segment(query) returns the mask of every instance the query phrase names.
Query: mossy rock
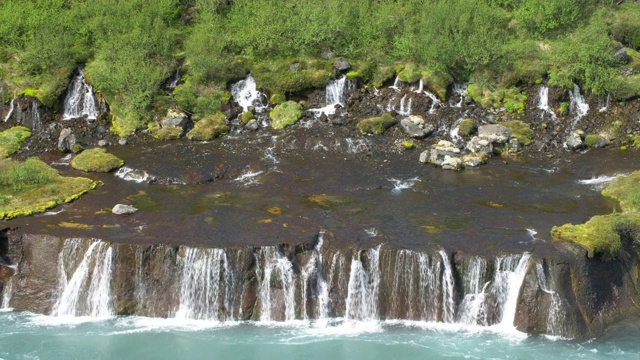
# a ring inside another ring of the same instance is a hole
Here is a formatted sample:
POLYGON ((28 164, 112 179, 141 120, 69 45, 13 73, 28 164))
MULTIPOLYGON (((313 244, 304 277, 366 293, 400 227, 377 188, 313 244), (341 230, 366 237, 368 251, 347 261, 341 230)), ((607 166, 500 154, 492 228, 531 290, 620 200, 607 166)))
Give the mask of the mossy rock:
POLYGON ((566 224, 559 227, 553 227, 551 233, 552 239, 556 241, 568 241, 579 245, 588 251, 588 256, 592 257, 597 254, 609 258, 616 257, 622 246, 621 239, 615 228, 615 223, 613 215, 600 215, 593 217, 585 223, 576 225, 570 224, 566 224))
POLYGON ((569 110, 568 103, 565 102, 561 102, 560 105, 559 109, 559 113, 561 116, 565 116, 568 115, 569 110))
POLYGON ((8 129, 4 131, 0 132, 0 159, 3 159, 17 152, 21 147, 23 142, 32 135, 31 131, 27 128, 22 126, 17 126, 8 129))
POLYGON ((283 94, 300 92, 306 89, 319 88, 325 87, 333 74, 332 66, 332 62, 324 60, 308 58, 305 59, 298 58, 294 59, 289 59, 267 60, 256 63, 250 70, 259 88, 264 90, 273 94, 279 93, 283 94), (292 64, 297 64, 294 70, 290 69, 292 64))
MULTIPOLYGON (((187 133, 187 138, 196 141, 208 141, 228 134, 230 129, 226 122, 226 116, 220 112, 218 113, 204 118, 195 123, 195 125, 193 129, 187 133)), ((246 113, 242 115, 243 119, 246 113)))
POLYGON ((254 119, 255 119, 255 115, 251 112, 250 111, 246 111, 243 113, 242 114, 240 119, 243 125, 245 125, 250 121, 254 119))
POLYGON ((463 137, 469 137, 474 134, 477 130, 477 126, 475 122, 471 119, 467 118, 464 118, 460 123, 458 127, 458 134, 463 137))
POLYGON ((530 125, 522 121, 518 120, 510 120, 499 124, 508 128, 510 133, 511 138, 516 138, 521 145, 528 146, 535 135, 534 131, 530 129, 530 125))
POLYGON ((507 112, 520 114, 524 114, 527 96, 515 87, 506 88, 490 83, 471 83, 467 89, 468 93, 473 100, 484 108, 495 108, 504 107, 507 112))
POLYGON ((388 129, 393 126, 397 124, 397 120, 390 115, 386 113, 381 116, 365 119, 360 121, 357 125, 358 130, 364 135, 368 134, 375 135, 381 135, 388 129))
POLYGON ((412 141, 402 141, 401 145, 403 150, 410 150, 415 148, 416 146, 414 142, 412 141))
POLYGON ((617 177, 602 191, 602 195, 615 201, 618 202, 623 212, 640 212, 640 171, 637 171, 627 176, 621 176, 617 177))
POLYGON ((274 93, 270 98, 269 100, 270 104, 274 105, 278 105, 285 102, 286 101, 286 97, 285 96, 283 93, 274 93))
POLYGON ((0 220, 8 220, 14 218, 43 212, 60 204, 71 202, 96 187, 98 183, 86 178, 77 177, 73 178, 60 176, 57 171, 38 159, 31 158, 23 162, 16 162, 9 160, 0 160, 0 220))
POLYGON ((272 121, 272 128, 278 130, 286 128, 286 127, 294 124, 300 119, 302 107, 297 103, 293 101, 287 101, 277 106, 271 111, 269 115, 272 121))
POLYGON ((165 140, 176 140, 182 137, 184 133, 183 129, 178 127, 172 127, 166 126, 164 127, 156 126, 151 128, 151 134, 155 139, 167 141, 165 140))
POLYGON ((107 153, 105 149, 101 148, 93 148, 95 149, 86 150, 79 154, 71 161, 70 165, 75 169, 87 172, 110 172, 124 165, 124 161, 111 154, 107 153))
POLYGON ((599 148, 603 147, 607 145, 607 140, 603 137, 599 135, 595 134, 587 134, 585 137, 584 143, 590 148, 599 148))
POLYGON ((421 79, 422 75, 417 65, 413 63, 408 63, 410 64, 405 65, 403 69, 398 73, 398 80, 399 80, 405 83, 415 83, 421 79))

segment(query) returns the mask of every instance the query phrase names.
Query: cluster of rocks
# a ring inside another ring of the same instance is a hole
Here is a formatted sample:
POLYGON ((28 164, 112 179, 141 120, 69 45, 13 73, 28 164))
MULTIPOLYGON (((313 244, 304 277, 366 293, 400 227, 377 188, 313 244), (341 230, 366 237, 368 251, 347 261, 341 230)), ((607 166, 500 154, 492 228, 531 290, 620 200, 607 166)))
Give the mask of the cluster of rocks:
POLYGON ((478 127, 478 134, 469 140, 462 149, 458 147, 451 142, 445 140, 441 140, 436 144, 432 145, 430 149, 424 151, 420 154, 419 161, 423 163, 433 164, 446 170, 460 170, 465 167, 476 167, 486 162, 493 154, 496 147, 502 147, 507 146, 510 151, 515 152, 519 149, 520 145, 516 138, 512 138, 509 129, 503 125, 491 124, 478 127))

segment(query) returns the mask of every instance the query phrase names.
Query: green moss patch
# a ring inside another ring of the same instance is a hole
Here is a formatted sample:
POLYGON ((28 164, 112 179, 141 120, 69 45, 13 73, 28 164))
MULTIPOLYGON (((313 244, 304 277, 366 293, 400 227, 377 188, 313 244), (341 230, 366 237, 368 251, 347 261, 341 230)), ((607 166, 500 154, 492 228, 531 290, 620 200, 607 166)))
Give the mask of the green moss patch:
POLYGON ((73 168, 86 172, 109 172, 118 168, 124 164, 124 161, 111 154, 107 153, 105 149, 99 148, 93 148, 95 149, 86 150, 75 157, 70 164, 73 168))
POLYGON ((255 119, 254 113, 247 111, 241 115, 241 120, 242 124, 246 125, 250 120, 255 119))
POLYGON ((60 204, 71 202, 97 186, 97 183, 89 179, 79 177, 73 178, 60 176, 57 171, 38 159, 31 158, 22 163, 9 160, 0 160, 0 220, 6 220, 14 218, 43 212, 60 204))
POLYGON ((21 126, 17 126, 6 130, 0 133, 0 159, 5 158, 15 153, 21 148, 22 144, 25 140, 31 136, 31 132, 28 128, 21 126))
POLYGON ((381 116, 365 119, 360 121, 357 125, 358 130, 364 135, 368 134, 375 135, 381 135, 388 129, 393 126, 397 124, 397 120, 390 115, 386 113, 381 116))
POLYGON ((299 92, 306 89, 325 87, 333 73, 331 61, 327 61, 318 59, 283 59, 267 61, 263 61, 251 67, 251 73, 254 77, 259 88, 274 94, 278 93, 282 94, 294 92, 299 92))
POLYGON ((403 82, 408 83, 414 83, 418 81, 422 76, 417 65, 413 63, 409 63, 398 73, 398 79, 403 82))
POLYGON ((477 131, 477 126, 474 121, 468 118, 464 118, 460 123, 458 127, 458 132, 460 136, 464 137, 468 137, 470 136, 477 131))
POLYGON ((272 121, 272 128, 280 130, 286 127, 294 124, 300 119, 302 107, 297 103, 293 101, 287 101, 277 106, 271 111, 269 115, 272 121))
POLYGON ((507 112, 520 114, 524 114, 525 110, 525 103, 527 99, 526 95, 517 88, 513 87, 507 88, 490 83, 473 83, 468 86, 468 92, 474 102, 478 103, 484 108, 495 108, 504 107, 507 112))
MULTIPOLYGON (((208 141, 218 137, 226 135, 230 129, 226 122, 226 118, 224 114, 220 112, 214 115, 206 117, 196 122, 194 128, 186 134, 188 139, 198 141, 208 141)), ((246 113, 242 115, 243 122, 246 113)))
POLYGON ((512 138, 516 138, 520 143, 526 146, 529 145, 535 134, 533 130, 531 130, 530 125, 522 121, 518 120, 510 120, 499 124, 508 128, 510 132, 512 138))

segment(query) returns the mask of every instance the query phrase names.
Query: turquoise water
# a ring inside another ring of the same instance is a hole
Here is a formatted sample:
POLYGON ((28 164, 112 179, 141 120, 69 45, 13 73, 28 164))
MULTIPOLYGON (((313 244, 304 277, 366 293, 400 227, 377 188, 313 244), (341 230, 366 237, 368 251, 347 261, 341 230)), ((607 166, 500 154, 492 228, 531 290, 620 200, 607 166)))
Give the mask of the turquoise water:
POLYGON ((30 314, 0 312, 0 358, 5 359, 317 359, 563 359, 640 359, 640 326, 637 321, 618 325, 602 338, 583 341, 564 340, 530 336, 510 330, 459 327, 441 324, 396 322, 315 324, 306 322, 279 324, 188 322, 160 319, 126 317, 101 320, 81 319, 62 319, 30 314))

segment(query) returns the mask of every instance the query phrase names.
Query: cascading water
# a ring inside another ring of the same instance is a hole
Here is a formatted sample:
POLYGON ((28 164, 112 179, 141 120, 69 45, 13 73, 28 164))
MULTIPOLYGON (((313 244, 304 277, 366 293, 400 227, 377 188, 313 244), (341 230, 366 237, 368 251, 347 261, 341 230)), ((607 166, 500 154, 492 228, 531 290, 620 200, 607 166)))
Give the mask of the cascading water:
POLYGON ((376 248, 362 252, 358 252, 351 262, 350 276, 348 286, 348 292, 346 302, 346 311, 345 316, 347 320, 374 321, 379 320, 378 311, 378 303, 380 279, 380 273, 379 262, 381 245, 376 248), (368 263, 365 265, 362 260, 361 256, 366 256, 368 263))
POLYGON ((290 321, 295 319, 295 287, 293 267, 291 262, 285 257, 274 247, 265 247, 259 249, 256 253, 256 262, 263 265, 256 269, 256 275, 258 279, 259 287, 259 301, 261 308, 260 321, 271 321, 278 320, 274 315, 274 310, 284 310, 284 314, 280 320, 290 321))
POLYGON ((4 286, 2 293, 2 300, 0 304, 0 310, 5 309, 10 309, 10 304, 13 293, 13 278, 10 278, 6 283, 4 286))
POLYGON ((396 76, 394 80, 394 82, 392 86, 389 87, 394 90, 399 92, 401 88, 402 84, 399 80, 398 76, 396 76))
POLYGON ((184 255, 178 257, 179 266, 182 270, 180 284, 181 284, 179 306, 174 318, 185 319, 208 320, 226 320, 225 314, 232 314, 232 299, 230 291, 233 280, 233 274, 230 270, 224 249, 210 249, 184 248, 184 255))
POLYGON ((7 113, 3 119, 3 122, 7 122, 11 117, 13 113, 15 106, 15 98, 12 98, 9 109, 7 113))
POLYGON ((429 112, 430 114, 434 114, 437 106, 441 105, 441 101, 433 94, 427 91, 423 91, 424 95, 428 97, 432 100, 432 103, 429 112))
POLYGON ((481 325, 486 326, 488 323, 485 305, 486 297, 486 290, 490 283, 485 281, 487 269, 487 260, 474 257, 467 262, 465 272, 465 277, 463 280, 463 287, 465 295, 459 307, 457 318, 457 322, 472 325, 481 325))
POLYGON ((499 294, 499 298, 502 302, 502 317, 498 327, 506 329, 514 329, 514 324, 516 311, 520 290, 524 281, 528 268, 530 255, 525 253, 521 256, 510 256, 503 258, 499 258, 496 263, 496 273, 494 281, 494 286, 496 286, 499 294))
POLYGON ((606 97, 600 97, 599 102, 599 112, 602 113, 607 112, 608 110, 609 103, 611 102, 611 93, 607 93, 606 97))
POLYGON ((574 125, 583 117, 587 114, 589 110, 589 106, 580 92, 580 87, 576 84, 574 84, 573 91, 569 91, 570 97, 569 111, 576 116, 573 124, 574 125))
POLYGON ((98 106, 92 87, 85 82, 84 71, 80 68, 72 79, 70 83, 64 100, 62 112, 62 119, 67 120, 85 117, 88 119, 96 120, 100 112, 98 106))
POLYGON ((111 282, 113 249, 107 243, 100 241, 92 241, 69 281, 66 273, 68 263, 74 262, 79 242, 77 238, 65 241, 64 248, 59 257, 59 287, 61 291, 51 314, 57 316, 80 316, 103 317, 111 316, 113 312, 111 304, 111 282))
POLYGON ((400 103, 400 108, 397 112, 401 115, 409 115, 411 114, 412 104, 412 98, 406 94, 401 98, 400 103))
POLYGON ((467 94, 467 85, 462 83, 454 83, 452 87, 452 94, 455 95, 451 98, 458 97, 460 99, 456 102, 451 104, 452 106, 460 108, 462 105, 467 94))
POLYGON ((350 91, 353 91, 355 87, 353 82, 343 75, 341 78, 334 80, 330 80, 326 86, 325 105, 324 107, 317 109, 310 109, 318 116, 323 114, 327 115, 331 115, 335 114, 337 106, 345 107, 347 98, 350 91))
POLYGON ((329 308, 329 289, 324 275, 323 260, 321 251, 324 240, 324 231, 321 231, 318 236, 318 241, 315 247, 308 263, 302 269, 300 278, 301 300, 300 304, 303 310, 301 310, 303 319, 307 320, 311 318, 324 319, 328 318, 329 308), (316 300, 316 310, 309 314, 307 305, 309 300, 309 295, 316 300))
POLYGON ((561 335, 566 333, 566 319, 564 305, 560 296, 556 291, 552 290, 552 279, 548 279, 548 277, 544 270, 543 264, 540 262, 536 262, 536 271, 538 278, 538 283, 541 290, 550 296, 550 302, 547 320, 547 326, 546 330, 549 335, 561 335))
POLYGON ((541 86, 539 89, 539 98, 537 108, 543 111, 543 117, 545 113, 550 115, 552 119, 556 119, 556 115, 550 107, 548 101, 548 94, 549 88, 546 86, 541 86))
POLYGON ((442 259, 443 265, 444 267, 442 293, 442 307, 443 313, 442 317, 444 322, 450 323, 454 322, 455 316, 455 280, 453 276, 452 267, 447 255, 443 250, 440 250, 439 253, 442 259))
POLYGON ((255 80, 250 74, 243 80, 241 80, 231 85, 230 90, 233 98, 243 109, 244 112, 249 111, 249 107, 253 106, 256 113, 257 112, 262 112, 267 108, 266 101, 266 97, 263 93, 258 91, 255 80))

